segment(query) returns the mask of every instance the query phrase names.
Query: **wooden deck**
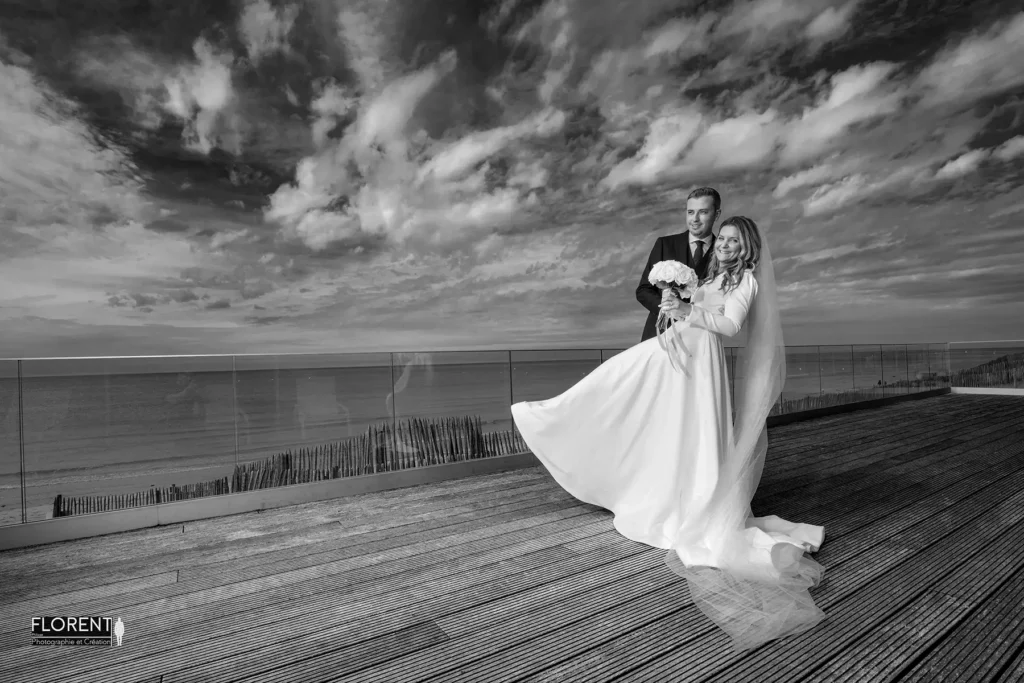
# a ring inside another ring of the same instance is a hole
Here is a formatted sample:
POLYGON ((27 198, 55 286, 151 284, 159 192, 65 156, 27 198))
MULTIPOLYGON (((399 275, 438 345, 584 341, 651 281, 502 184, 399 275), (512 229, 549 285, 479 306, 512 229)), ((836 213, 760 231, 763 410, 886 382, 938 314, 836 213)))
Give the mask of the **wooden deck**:
POLYGON ((811 632, 735 656, 725 637, 690 604, 686 586, 662 564, 664 553, 623 539, 612 530, 610 514, 572 500, 539 468, 313 504, 0 553, 0 681, 20 683, 51 681, 144 683, 329 681, 391 683, 409 681, 750 682, 787 681, 1024 681, 1024 398, 984 396, 945 396, 777 427, 770 430, 771 451, 754 510, 826 526, 827 538, 817 557, 828 570, 814 597, 830 617, 811 632), (31 615, 119 615, 127 625, 121 648, 29 646, 31 615))

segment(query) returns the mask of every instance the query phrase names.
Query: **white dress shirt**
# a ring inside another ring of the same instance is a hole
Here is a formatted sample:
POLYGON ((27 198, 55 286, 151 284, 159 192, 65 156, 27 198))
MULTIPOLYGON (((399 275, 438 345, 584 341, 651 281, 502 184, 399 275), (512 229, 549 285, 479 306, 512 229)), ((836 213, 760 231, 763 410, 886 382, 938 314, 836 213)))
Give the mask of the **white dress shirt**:
POLYGON ((711 235, 708 236, 702 239, 697 239, 691 234, 689 237, 689 244, 691 257, 695 256, 695 244, 698 242, 704 242, 704 256, 707 256, 711 248, 711 235))

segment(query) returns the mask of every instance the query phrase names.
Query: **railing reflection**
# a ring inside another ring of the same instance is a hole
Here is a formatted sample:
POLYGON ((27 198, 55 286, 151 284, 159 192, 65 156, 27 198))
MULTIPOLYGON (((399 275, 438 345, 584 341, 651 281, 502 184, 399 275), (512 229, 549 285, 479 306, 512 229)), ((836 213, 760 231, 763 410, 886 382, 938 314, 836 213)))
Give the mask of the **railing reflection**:
POLYGON ((1024 340, 1008 341, 977 342, 965 343, 949 343, 948 369, 953 387, 978 388, 1016 389, 1024 388, 1024 340))
MULTIPOLYGON (((556 396, 625 349, 124 358, 0 360, 0 525, 149 504, 510 454, 526 450, 511 421, 510 404, 556 396)), ((778 415, 952 386, 1024 387, 1024 342, 1002 342, 983 345, 947 344, 827 346, 791 346, 786 349, 788 371, 784 391, 771 414, 778 415)), ((735 388, 736 348, 725 349, 731 385, 735 388)))

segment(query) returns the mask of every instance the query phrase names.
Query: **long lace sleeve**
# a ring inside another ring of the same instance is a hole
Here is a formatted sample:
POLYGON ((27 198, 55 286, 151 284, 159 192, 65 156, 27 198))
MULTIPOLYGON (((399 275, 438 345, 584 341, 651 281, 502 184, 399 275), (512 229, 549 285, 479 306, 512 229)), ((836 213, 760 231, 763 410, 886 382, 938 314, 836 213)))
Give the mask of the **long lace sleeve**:
POLYGON ((729 292, 724 304, 724 311, 720 313, 716 310, 707 310, 698 304, 694 305, 686 319, 689 324, 728 337, 732 337, 739 333, 757 293, 757 282, 750 271, 744 273, 740 283, 733 291, 729 292))

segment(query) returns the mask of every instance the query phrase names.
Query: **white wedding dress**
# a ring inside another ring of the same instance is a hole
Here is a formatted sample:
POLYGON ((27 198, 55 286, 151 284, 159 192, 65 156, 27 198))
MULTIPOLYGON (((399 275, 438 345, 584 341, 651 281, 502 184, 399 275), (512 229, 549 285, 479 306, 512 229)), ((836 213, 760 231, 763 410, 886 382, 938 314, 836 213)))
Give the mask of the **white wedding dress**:
POLYGON ((559 484, 575 498, 613 512, 615 528, 626 538, 669 551, 668 566, 687 579, 697 606, 731 635, 738 650, 810 628, 824 616, 806 592, 820 580, 821 567, 802 554, 816 551, 824 539, 823 527, 790 523, 775 517, 753 518, 748 507, 761 472, 766 442, 764 399, 739 398, 737 412, 745 401, 761 424, 744 427, 746 434, 735 434, 723 336, 733 337, 740 333, 758 293, 758 279, 748 270, 734 290, 723 294, 721 276, 694 292, 692 313, 663 333, 610 358, 562 395, 542 401, 513 404, 512 416, 526 444, 559 484), (668 355, 674 352, 677 368, 668 355))

